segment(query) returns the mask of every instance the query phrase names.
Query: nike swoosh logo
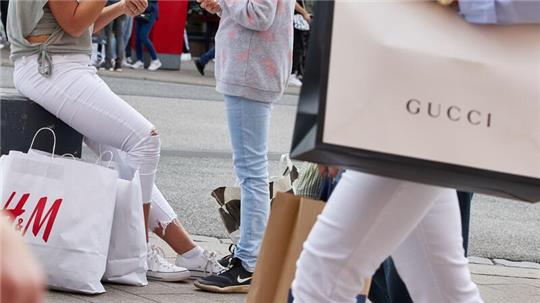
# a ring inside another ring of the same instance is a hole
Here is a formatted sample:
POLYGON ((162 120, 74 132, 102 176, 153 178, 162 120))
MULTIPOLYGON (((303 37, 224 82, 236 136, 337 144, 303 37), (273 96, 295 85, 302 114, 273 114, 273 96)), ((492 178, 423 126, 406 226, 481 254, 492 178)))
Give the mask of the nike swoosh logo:
POLYGON ((252 279, 252 277, 250 277, 242 279, 240 276, 240 274, 237 278, 237 282, 241 284, 246 282, 252 279))

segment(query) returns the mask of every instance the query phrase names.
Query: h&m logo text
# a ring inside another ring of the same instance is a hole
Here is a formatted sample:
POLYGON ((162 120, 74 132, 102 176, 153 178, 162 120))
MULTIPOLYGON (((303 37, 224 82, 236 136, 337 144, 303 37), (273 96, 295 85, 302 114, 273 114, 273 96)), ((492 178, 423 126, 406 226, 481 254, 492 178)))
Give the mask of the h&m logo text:
POLYGON ((59 210, 62 203, 62 199, 56 199, 49 208, 45 215, 44 214, 46 209, 48 197, 40 197, 31 214, 25 222, 22 216, 26 211, 25 206, 30 198, 30 194, 26 193, 21 195, 19 200, 13 208, 9 208, 17 194, 15 191, 9 197, 3 208, 10 217, 11 222, 17 221, 16 224, 16 229, 22 232, 24 237, 30 227, 33 235, 37 237, 44 224, 46 223, 42 238, 44 242, 48 242, 52 230, 59 210))
POLYGON ((483 126, 489 128, 492 126, 492 113, 483 113, 477 109, 465 110, 455 105, 445 106, 441 104, 437 104, 430 102, 425 102, 415 99, 409 99, 406 104, 406 110, 413 115, 426 115, 432 118, 446 119, 455 122, 464 121, 464 122, 474 126, 483 126))

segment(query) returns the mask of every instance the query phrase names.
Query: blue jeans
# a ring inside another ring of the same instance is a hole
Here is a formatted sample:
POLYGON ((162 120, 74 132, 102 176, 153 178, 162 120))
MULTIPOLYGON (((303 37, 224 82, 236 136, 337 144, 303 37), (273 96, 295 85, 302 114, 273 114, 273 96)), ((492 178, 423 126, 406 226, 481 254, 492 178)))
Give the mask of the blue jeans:
POLYGON ((133 21, 134 17, 128 16, 127 16, 124 29, 124 36, 123 36, 125 47, 125 52, 126 58, 132 57, 131 56, 131 47, 130 42, 132 33, 133 25, 133 21))
POLYGON ((241 213, 240 236, 235 253, 235 257, 239 258, 247 271, 254 271, 266 225, 268 220, 270 208, 270 202, 268 180, 268 158, 267 160, 269 124, 271 114, 272 104, 254 101, 245 98, 225 95, 225 102, 228 125, 233 154, 233 161, 237 179, 241 189, 241 213))
POLYGON ((149 37, 149 35, 156 21, 156 14, 151 14, 151 19, 147 22, 141 21, 136 19, 136 50, 137 60, 143 61, 143 43, 150 55, 152 60, 157 60, 157 55, 154 46, 149 37))
POLYGON ((201 64, 204 66, 211 60, 215 58, 215 49, 214 47, 212 48, 200 56, 199 60, 200 64, 201 64))

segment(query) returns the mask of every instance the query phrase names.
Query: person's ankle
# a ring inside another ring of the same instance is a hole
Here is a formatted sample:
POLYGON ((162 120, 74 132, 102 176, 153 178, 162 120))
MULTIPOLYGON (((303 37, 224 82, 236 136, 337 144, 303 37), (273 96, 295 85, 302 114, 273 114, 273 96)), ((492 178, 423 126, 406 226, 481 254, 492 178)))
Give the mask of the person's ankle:
POLYGON ((189 259, 201 256, 204 252, 204 249, 201 247, 197 245, 188 251, 181 254, 180 255, 184 258, 189 259))

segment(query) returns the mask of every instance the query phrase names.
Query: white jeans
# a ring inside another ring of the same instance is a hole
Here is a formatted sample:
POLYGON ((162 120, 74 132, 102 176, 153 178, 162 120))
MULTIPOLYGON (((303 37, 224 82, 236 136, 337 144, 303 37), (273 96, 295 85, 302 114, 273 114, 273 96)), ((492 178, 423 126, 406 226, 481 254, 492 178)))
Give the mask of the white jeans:
MULTIPOLYGON (((159 228, 163 236, 168 225, 177 219, 177 215, 161 192, 158 187, 154 184, 152 188, 151 201, 151 207, 148 220, 148 226, 150 230, 155 231, 159 228)), ((130 166, 127 162, 127 153, 110 146, 100 144, 88 138, 85 138, 85 144, 97 154, 101 154, 111 152, 112 159, 110 159, 109 155, 104 155, 104 161, 112 160, 116 165, 120 172, 121 171, 130 166)))
POLYGON ((372 276, 383 260, 391 255, 401 277, 405 283, 413 301, 419 303, 471 303, 482 302, 477 287, 472 281, 463 249, 458 201, 454 190, 369 175, 352 171, 346 171, 304 245, 304 249, 297 263, 297 269, 293 287, 294 303, 356 302, 355 297, 363 287, 363 281, 372 276))
MULTIPOLYGON (((20 93, 37 103, 83 135, 86 142, 92 141, 97 144, 124 154, 125 165, 129 165, 139 170, 142 191, 143 203, 147 203, 153 200, 158 200, 170 207, 164 199, 156 199, 157 193, 153 193, 155 188, 154 184, 160 153, 160 138, 154 131, 154 126, 138 112, 113 92, 96 73, 96 69, 90 65, 90 57, 85 55, 52 55, 53 68, 51 77, 47 78, 38 73, 37 55, 20 58, 15 62, 14 77, 15 86, 20 93)), ((164 217, 163 221, 173 221, 164 217)))

